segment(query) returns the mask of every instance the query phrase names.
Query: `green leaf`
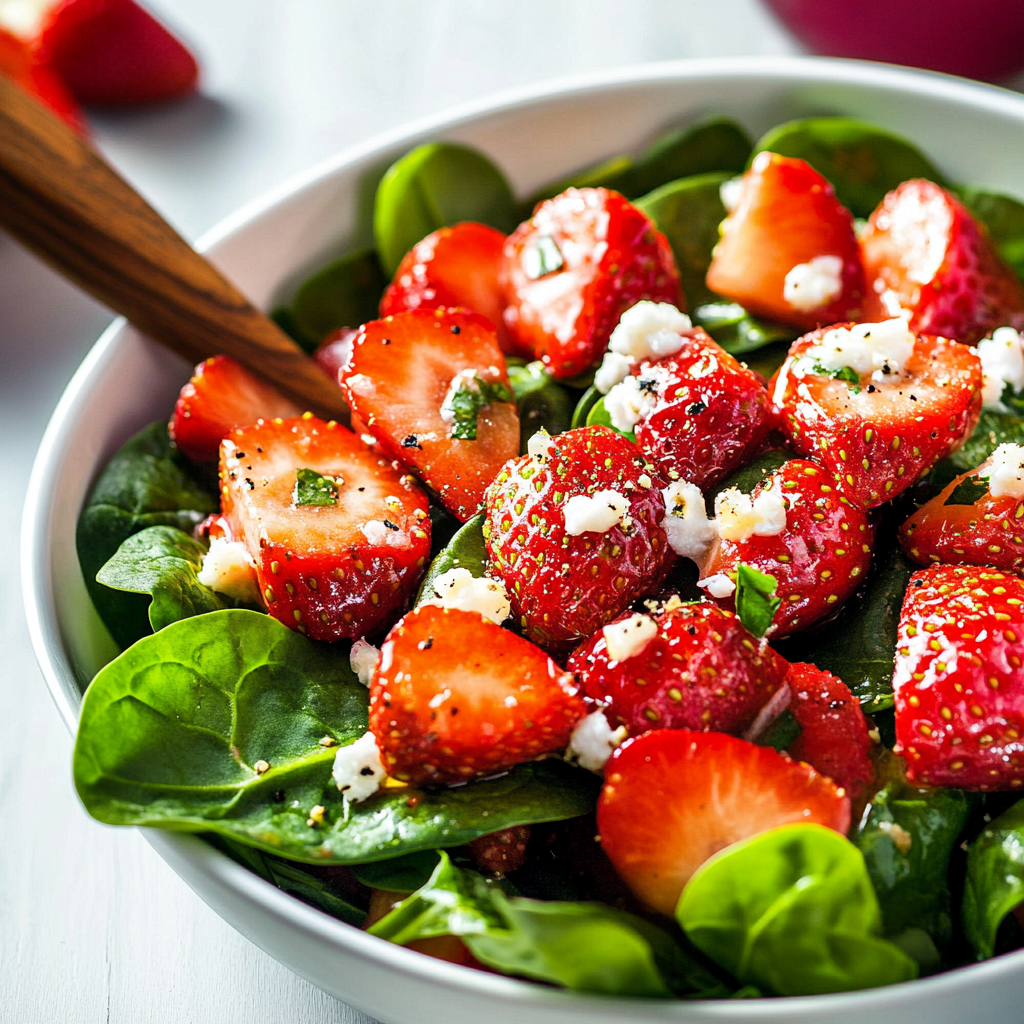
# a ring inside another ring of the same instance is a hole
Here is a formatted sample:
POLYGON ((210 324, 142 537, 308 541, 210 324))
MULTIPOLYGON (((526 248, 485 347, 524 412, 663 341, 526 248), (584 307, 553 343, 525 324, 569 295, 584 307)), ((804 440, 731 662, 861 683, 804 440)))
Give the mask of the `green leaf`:
POLYGON ((978 477, 965 477, 953 490, 943 503, 944 506, 956 505, 965 506, 972 506, 989 493, 988 481, 984 478, 978 477))
POLYGON ((623 431, 614 426, 605 405, 605 396, 601 395, 589 410, 586 421, 587 426, 601 425, 617 432, 632 442, 636 443, 634 431, 623 431))
POLYGON ((538 237, 535 243, 523 252, 523 270, 528 278, 535 280, 560 270, 564 265, 564 260, 555 240, 550 236, 544 235, 538 237))
POLYGON ((791 342, 797 335, 791 328, 759 319, 750 314, 740 305, 725 301, 713 301, 697 307, 691 315, 694 323, 704 328, 719 345, 732 355, 737 356, 762 349, 777 342, 791 342))
POLYGON ((662 930, 634 916, 597 903, 551 902, 507 897, 498 884, 487 881, 477 872, 456 868, 445 853, 427 883, 369 929, 370 933, 400 944, 442 935, 459 935, 477 959, 500 973, 531 978, 576 990, 626 996, 670 997, 674 990, 721 996, 728 991, 701 965, 689 956, 662 930))
POLYGON ((471 381, 460 377, 455 391, 446 398, 446 406, 450 408, 453 415, 453 423, 450 436, 455 439, 466 440, 475 440, 477 436, 479 412, 495 402, 511 402, 515 398, 512 390, 500 381, 487 381, 476 375, 471 381))
POLYGON ((1024 801, 1020 801, 989 823, 968 846, 967 865, 962 911, 962 931, 980 960, 992 957, 997 952, 1000 927, 1004 920, 1024 899, 1024 801))
POLYGON ((476 578, 484 577, 488 562, 486 545, 483 532, 486 514, 480 513, 462 525, 448 543, 435 557, 429 567, 418 592, 416 600, 417 605, 437 598, 433 585, 438 577, 455 568, 465 568, 476 578))
POLYGON ((466 221, 482 222, 507 233, 512 231, 519 220, 517 206, 507 181, 501 171, 483 154, 468 147, 451 143, 430 143, 416 147, 390 167, 379 184, 374 207, 374 233, 377 249, 385 274, 392 277, 402 258, 419 241, 437 229, 466 221))
POLYGON ((528 763, 498 777, 431 792, 391 786, 360 804, 346 804, 330 777, 336 748, 320 745, 325 736, 344 746, 367 730, 367 690, 353 677, 346 652, 308 639, 261 613, 227 609, 175 623, 135 644, 96 675, 83 704, 74 758, 75 785, 88 812, 105 823, 216 833, 293 860, 322 864, 380 860, 422 850, 461 845, 490 832, 515 825, 569 818, 593 811, 600 782, 591 774, 555 760, 528 763), (322 824, 307 825, 312 807, 324 807, 322 824), (269 770, 256 771, 258 761, 268 762, 269 770))
POLYGON ((520 424, 520 453, 526 453, 528 440, 543 427, 552 437, 569 429, 573 408, 572 401, 566 389, 559 385, 539 360, 522 366, 508 365, 508 374, 517 405, 520 424))
POLYGON ((1024 203, 1012 197, 969 186, 956 189, 957 194, 972 215, 984 225, 1001 255, 1020 278, 1024 279, 1024 203))
POLYGON ((291 307, 282 305, 271 311, 270 317, 282 330, 306 352, 310 354, 316 351, 322 339, 308 334, 302 330, 297 321, 291 307))
POLYGON ((765 993, 783 996, 808 995, 855 990, 915 979, 918 965, 897 947, 881 938, 880 910, 860 851, 838 833, 817 824, 797 824, 774 829, 724 849, 700 867, 684 888, 675 916, 694 945, 743 983, 754 985, 765 993))
POLYGON ((150 425, 129 440, 113 457, 100 474, 89 495, 77 524, 76 547, 86 585, 98 612, 117 643, 123 648, 151 631, 148 610, 150 602, 146 597, 105 587, 96 581, 96 575, 129 536, 150 526, 163 525, 175 527, 189 533, 209 514, 219 508, 215 495, 196 480, 170 442, 165 423, 159 422, 150 425))
POLYGON ((338 482, 335 478, 324 476, 314 469, 300 467, 296 471, 296 482, 293 493, 293 503, 296 507, 305 506, 312 506, 323 507, 337 505, 339 495, 338 482))
POLYGON ((805 160, 832 184, 840 201, 856 217, 867 219, 888 192, 904 181, 914 178, 925 178, 943 185, 944 178, 935 166, 914 146, 898 136, 870 124, 845 117, 816 117, 791 121, 772 128, 755 145, 754 154, 766 151, 805 160))
POLYGON ((983 408, 976 427, 962 447, 941 462, 929 476, 929 482, 941 488, 955 477, 974 470, 991 455, 999 445, 1005 443, 1024 444, 1024 391, 1015 393, 1009 385, 1005 389, 1001 400, 1007 411, 983 408))
POLYGON ((845 366, 838 368, 825 367, 820 363, 814 363, 811 368, 811 372, 817 375, 825 376, 834 379, 841 380, 855 386, 859 386, 860 382, 860 375, 853 367, 845 366))
POLYGON ((388 860, 355 865, 350 868, 353 875, 363 884, 371 888, 400 893, 411 893, 426 885, 439 863, 439 853, 434 850, 427 850, 388 860))
POLYGON ((582 169, 564 178, 546 185, 534 192, 522 205, 522 219, 530 219, 537 204, 560 194, 569 188, 592 188, 601 187, 611 189, 629 197, 636 194, 633 182, 633 159, 625 155, 618 155, 582 169))
POLYGON ((744 563, 738 565, 735 601, 737 612, 741 622, 752 635, 759 638, 764 636, 771 624, 775 614, 781 605, 781 599, 776 597, 777 581, 772 575, 763 573, 744 563))
POLYGON ((107 587, 136 594, 149 594, 152 598, 148 611, 149 621, 154 632, 178 620, 233 606, 231 602, 199 582, 197 578, 206 550, 204 545, 179 529, 168 526, 152 526, 128 537, 97 575, 97 581, 107 587))
POLYGON ((789 747, 802 733, 802 728, 793 713, 787 708, 781 712, 775 720, 753 740, 757 745, 771 747, 780 752, 786 751, 789 747))
POLYGON ((570 425, 570 429, 575 429, 587 425, 587 420, 592 409, 603 397, 601 392, 597 390, 596 386, 591 385, 581 397, 574 408, 570 425))

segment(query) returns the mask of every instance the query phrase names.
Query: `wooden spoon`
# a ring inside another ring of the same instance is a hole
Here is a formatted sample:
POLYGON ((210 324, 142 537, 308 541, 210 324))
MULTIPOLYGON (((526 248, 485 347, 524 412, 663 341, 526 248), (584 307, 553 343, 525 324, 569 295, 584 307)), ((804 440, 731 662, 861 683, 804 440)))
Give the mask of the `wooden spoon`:
POLYGON ((220 352, 231 356, 305 407, 326 418, 348 421, 348 412, 337 384, 183 238, 82 139, 21 89, 0 74, 0 225, 98 300, 128 318, 137 328, 195 363, 220 352))

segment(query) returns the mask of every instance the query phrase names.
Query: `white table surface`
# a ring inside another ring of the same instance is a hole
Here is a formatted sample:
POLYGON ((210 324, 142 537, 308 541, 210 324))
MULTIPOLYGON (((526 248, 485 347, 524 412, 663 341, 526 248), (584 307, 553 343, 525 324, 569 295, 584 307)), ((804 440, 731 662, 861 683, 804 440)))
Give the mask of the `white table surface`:
MULTIPOLYGON (((18 1024, 213 1022, 217 1024, 371 1024, 368 1018, 320 992, 257 949, 205 907, 134 831, 103 827, 86 816, 75 797, 70 772, 71 741, 52 706, 29 645, 21 603, 16 538, 31 460, 50 412, 71 373, 111 316, 0 233, 0 522, 6 542, 0 565, 0 932, 0 1021, 18 1024)), ((507 88, 569 74, 679 57, 794 53, 797 49, 752 0, 458 0, 152 0, 151 6, 192 42, 205 67, 202 95, 169 107, 92 118, 95 140, 109 158, 185 236, 193 239, 240 205, 322 158, 402 122, 507 88)))

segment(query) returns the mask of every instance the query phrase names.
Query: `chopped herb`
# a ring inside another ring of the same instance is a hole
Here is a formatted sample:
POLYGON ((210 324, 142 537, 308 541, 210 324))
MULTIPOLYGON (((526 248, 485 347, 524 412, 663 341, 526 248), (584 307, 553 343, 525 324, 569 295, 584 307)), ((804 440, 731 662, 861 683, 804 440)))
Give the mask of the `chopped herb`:
POLYGON ((532 279, 536 279, 557 271, 563 267, 564 261, 561 253, 552 237, 545 235, 539 237, 535 245, 524 251, 523 268, 527 276, 532 279))
POLYGON ((476 375, 471 380, 461 379, 455 391, 450 395, 447 403, 453 415, 453 423, 450 436, 455 439, 466 440, 475 440, 477 436, 477 422, 480 411, 494 402, 510 402, 515 400, 512 390, 500 381, 488 382, 476 375))
POLYGON ((852 367, 846 366, 836 369, 825 367, 821 363, 815 362, 812 368, 812 372, 816 374, 842 380, 852 385, 859 385, 860 381, 860 376, 856 370, 852 367))
POLYGON ((323 475, 313 469, 305 468, 299 468, 296 472, 296 483, 293 496, 293 502, 295 506, 329 506, 337 504, 339 495, 338 479, 323 475))
POLYGON ((761 572, 741 562, 738 568, 735 602, 737 613, 744 627, 755 637, 763 637, 771 624, 775 614, 781 604, 781 599, 776 597, 777 581, 773 576, 761 572))
POLYGON ((944 506, 972 506, 989 492, 988 480, 980 477, 974 476, 963 479, 953 490, 943 503, 944 506))

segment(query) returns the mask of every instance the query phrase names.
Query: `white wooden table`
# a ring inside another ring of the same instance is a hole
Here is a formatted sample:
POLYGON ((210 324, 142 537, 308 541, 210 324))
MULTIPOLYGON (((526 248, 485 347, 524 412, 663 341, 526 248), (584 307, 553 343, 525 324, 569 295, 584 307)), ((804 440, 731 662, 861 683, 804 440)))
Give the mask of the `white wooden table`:
MULTIPOLYGON (((4 540, 0 579, 0 1021, 16 1024, 213 1022, 217 1024, 368 1023, 364 1016, 319 992, 257 949, 200 902, 134 831, 108 829, 87 818, 74 795, 70 769, 71 743, 45 690, 26 637, 16 560, 16 539, 23 494, 37 443, 58 394, 110 316, 0 234, 0 517, 4 540)), ((407 0, 151 0, 151 6, 193 42, 206 71, 202 96, 166 108, 93 118, 95 140, 122 172, 188 237, 195 237, 241 204, 323 157, 405 121, 510 87, 578 72, 691 56, 782 54, 797 50, 752 0, 407 0)))

